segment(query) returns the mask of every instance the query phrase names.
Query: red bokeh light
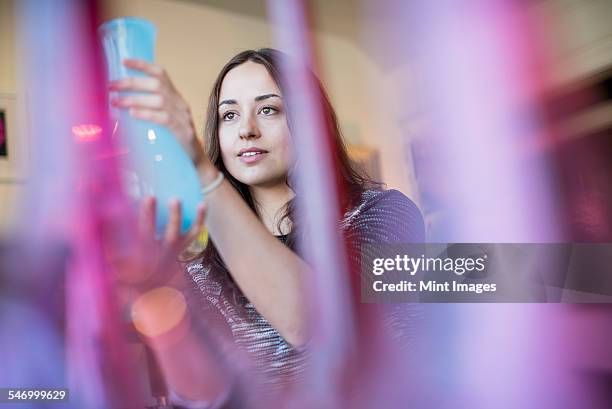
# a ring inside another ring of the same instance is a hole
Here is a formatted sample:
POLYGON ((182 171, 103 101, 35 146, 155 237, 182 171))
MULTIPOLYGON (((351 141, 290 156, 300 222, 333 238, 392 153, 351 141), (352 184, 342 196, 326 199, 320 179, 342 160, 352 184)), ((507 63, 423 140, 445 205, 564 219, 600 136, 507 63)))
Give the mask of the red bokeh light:
POLYGON ((72 131, 77 141, 82 142, 90 141, 98 139, 103 129, 99 125, 93 124, 82 124, 80 125, 76 125, 72 127, 72 131))

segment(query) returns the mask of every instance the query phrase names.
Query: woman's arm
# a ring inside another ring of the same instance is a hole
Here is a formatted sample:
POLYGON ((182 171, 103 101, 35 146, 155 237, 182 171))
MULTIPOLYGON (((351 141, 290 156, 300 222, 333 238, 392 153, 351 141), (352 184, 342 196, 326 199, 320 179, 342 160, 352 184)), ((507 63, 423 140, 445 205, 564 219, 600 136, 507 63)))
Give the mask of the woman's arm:
MULTIPOLYGON (((234 279, 247 298, 275 329, 293 346, 301 346, 307 341, 305 309, 303 297, 304 293, 302 275, 308 268, 303 260, 271 234, 228 181, 224 182, 206 197, 207 209, 207 226, 216 246, 234 279)), ((219 172, 210 163, 202 162, 198 169, 203 186, 209 185, 219 172)))
POLYGON ((132 307, 133 323, 144 341, 153 352, 162 371, 171 397, 175 402, 186 407, 216 407, 215 403, 224 401, 228 397, 232 384, 229 370, 221 361, 221 357, 215 353, 217 349, 201 336, 192 324, 185 298, 178 289, 168 286, 153 289, 137 298, 132 307))
MULTIPOLYGON (((232 375, 226 363, 222 359, 210 337, 202 336, 196 323, 192 323, 185 293, 189 287, 185 275, 177 260, 178 255, 187 244, 193 241, 203 227, 206 207, 200 205, 194 224, 186 234, 181 233, 181 204, 176 200, 170 203, 168 224, 162 238, 157 239, 155 233, 155 198, 145 198, 142 203, 139 215, 138 228, 132 238, 129 250, 125 251, 124 240, 127 232, 119 227, 124 221, 114 219, 105 224, 104 238, 106 254, 116 273, 117 295, 121 305, 129 306, 131 322, 141 338, 154 353, 163 373, 165 381, 173 396, 178 396, 181 402, 195 402, 201 407, 208 407, 210 403, 224 400, 232 384, 232 375)), ((193 405, 182 405, 189 408, 193 405)))

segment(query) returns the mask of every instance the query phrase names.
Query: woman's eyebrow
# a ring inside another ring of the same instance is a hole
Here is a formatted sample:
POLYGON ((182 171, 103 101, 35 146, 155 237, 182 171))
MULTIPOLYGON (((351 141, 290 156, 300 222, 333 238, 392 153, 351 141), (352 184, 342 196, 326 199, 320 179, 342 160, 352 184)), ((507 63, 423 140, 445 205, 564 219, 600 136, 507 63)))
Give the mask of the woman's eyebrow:
MULTIPOLYGON (((272 93, 268 94, 259 95, 253 99, 257 102, 270 98, 275 97, 282 98, 280 95, 272 93)), ((221 106, 225 104, 230 105, 237 104, 237 101, 234 99, 228 99, 220 102, 218 106, 220 107, 221 106)))
POLYGON ((228 105, 237 104, 237 101, 233 99, 227 99, 229 100, 224 100, 219 103, 219 107, 225 104, 230 104, 228 105))
POLYGON ((268 94, 265 94, 257 96, 254 100, 257 102, 273 97, 276 97, 281 98, 279 95, 272 93, 268 94))

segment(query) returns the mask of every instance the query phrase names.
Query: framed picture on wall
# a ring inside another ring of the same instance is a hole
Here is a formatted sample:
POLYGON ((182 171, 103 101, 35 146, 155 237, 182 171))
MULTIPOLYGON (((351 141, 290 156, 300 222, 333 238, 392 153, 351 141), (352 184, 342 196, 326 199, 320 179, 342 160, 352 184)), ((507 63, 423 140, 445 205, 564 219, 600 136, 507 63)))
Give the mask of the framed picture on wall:
POLYGON ((4 110, 0 109, 0 157, 4 157, 3 158, 7 157, 8 150, 7 147, 7 142, 5 112, 4 110))
POLYGON ((14 93, 0 93, 0 182, 18 182, 22 181, 26 178, 27 160, 28 156, 27 151, 27 138, 25 116, 25 105, 20 102, 14 93))

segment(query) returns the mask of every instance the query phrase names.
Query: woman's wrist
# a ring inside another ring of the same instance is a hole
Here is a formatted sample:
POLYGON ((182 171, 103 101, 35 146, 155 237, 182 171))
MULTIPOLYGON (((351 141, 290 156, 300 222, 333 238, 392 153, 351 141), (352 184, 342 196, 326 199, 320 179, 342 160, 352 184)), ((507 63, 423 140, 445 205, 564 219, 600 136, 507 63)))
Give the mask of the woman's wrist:
POLYGON ((210 162, 204 148, 203 144, 198 137, 194 133, 191 139, 189 152, 191 153, 191 158, 193 163, 196 168, 206 161, 210 162))
POLYGON ((218 177, 220 172, 212 163, 207 157, 205 160, 200 161, 200 163, 196 164, 196 168, 201 185, 205 187, 209 185, 214 182, 218 177))
POLYGON ((218 177, 219 171, 210 160, 200 140, 195 136, 192 142, 192 160, 197 171, 202 186, 206 186, 213 182, 218 177))

